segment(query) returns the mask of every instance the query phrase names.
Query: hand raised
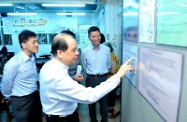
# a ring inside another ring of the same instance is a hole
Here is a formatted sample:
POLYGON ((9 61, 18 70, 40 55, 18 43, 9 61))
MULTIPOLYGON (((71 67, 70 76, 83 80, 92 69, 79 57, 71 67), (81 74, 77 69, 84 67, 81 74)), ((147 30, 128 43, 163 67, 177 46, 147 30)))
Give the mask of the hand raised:
POLYGON ((125 75, 127 71, 133 71, 133 67, 129 64, 133 59, 134 61, 134 58, 131 58, 125 62, 120 68, 118 72, 116 74, 121 78, 125 75))

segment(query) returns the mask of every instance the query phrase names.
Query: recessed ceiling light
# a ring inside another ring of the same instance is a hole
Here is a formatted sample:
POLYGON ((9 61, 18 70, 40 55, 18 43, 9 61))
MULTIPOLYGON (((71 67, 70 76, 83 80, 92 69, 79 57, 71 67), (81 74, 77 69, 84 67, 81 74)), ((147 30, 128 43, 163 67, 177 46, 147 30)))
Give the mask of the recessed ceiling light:
POLYGON ((12 16, 25 16, 23 15, 27 16, 28 14, 28 16, 37 15, 37 13, 7 13, 7 15, 12 16))
POLYGON ((84 7, 86 5, 84 4, 42 4, 42 6, 49 7, 84 7))
POLYGON ((13 6, 13 4, 0 4, 0 6, 13 6))
POLYGON ((86 14, 84 13, 55 13, 58 15, 71 15, 80 16, 84 16, 86 14))

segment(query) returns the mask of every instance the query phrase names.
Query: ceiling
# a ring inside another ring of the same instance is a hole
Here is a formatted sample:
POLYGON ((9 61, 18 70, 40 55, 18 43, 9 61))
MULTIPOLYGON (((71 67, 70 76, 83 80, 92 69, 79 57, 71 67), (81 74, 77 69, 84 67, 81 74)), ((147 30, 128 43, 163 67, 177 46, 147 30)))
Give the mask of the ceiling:
POLYGON ((50 0, 52 1, 48 0, 0 0, 0 4, 3 3, 11 3, 15 6, 4 7, 0 6, 0 13, 3 14, 9 13, 12 12, 28 12, 45 13, 49 13, 66 12, 78 12, 93 13, 97 10, 100 5, 105 3, 107 1, 105 0, 50 0), (86 5, 83 7, 45 7, 40 4, 45 3, 62 4, 80 4, 82 3, 86 5))

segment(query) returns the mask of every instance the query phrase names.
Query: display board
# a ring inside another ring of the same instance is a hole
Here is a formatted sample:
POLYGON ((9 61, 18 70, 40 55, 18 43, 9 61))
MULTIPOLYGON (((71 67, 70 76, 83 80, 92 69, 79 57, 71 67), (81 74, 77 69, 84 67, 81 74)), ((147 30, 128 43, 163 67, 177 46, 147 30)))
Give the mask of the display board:
POLYGON ((156 43, 161 44, 171 45, 176 46, 183 46, 187 47, 187 35, 186 37, 187 29, 187 23, 186 25, 187 19, 187 0, 158 0, 157 22, 157 34, 156 43))
POLYGON ((138 17, 139 13, 138 15, 139 11, 139 1, 137 0, 124 0, 123 5, 123 40, 127 41, 136 42, 138 41, 138 17))
POLYGON ((139 20, 139 42, 154 43, 155 41, 155 17, 153 13, 155 12, 155 0, 141 0, 140 3, 139 20))
POLYGON ((176 122, 177 120, 178 111, 180 95, 181 87, 181 80, 183 61, 183 55, 179 53, 172 52, 159 50, 148 48, 141 47, 140 49, 139 70, 139 77, 138 90, 158 112, 167 122, 176 122))
POLYGON ((136 87, 136 81, 137 77, 136 79, 137 75, 136 77, 137 71, 137 46, 135 46, 128 44, 123 43, 123 63, 125 62, 132 57, 135 59, 130 63, 131 65, 134 69, 134 71, 132 72, 128 72, 127 71, 126 76, 132 84, 136 87))

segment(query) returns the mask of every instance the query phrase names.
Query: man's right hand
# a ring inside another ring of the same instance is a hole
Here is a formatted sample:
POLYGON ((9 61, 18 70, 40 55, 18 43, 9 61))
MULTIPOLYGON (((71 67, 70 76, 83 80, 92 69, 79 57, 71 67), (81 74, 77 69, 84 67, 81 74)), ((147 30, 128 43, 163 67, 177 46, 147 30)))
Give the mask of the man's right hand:
POLYGON ((129 63, 133 60, 134 60, 134 58, 130 58, 132 59, 127 60, 120 68, 116 74, 121 78, 125 75, 127 71, 131 71, 131 73, 134 69, 133 68, 129 63))

